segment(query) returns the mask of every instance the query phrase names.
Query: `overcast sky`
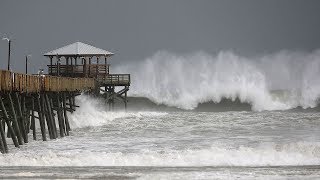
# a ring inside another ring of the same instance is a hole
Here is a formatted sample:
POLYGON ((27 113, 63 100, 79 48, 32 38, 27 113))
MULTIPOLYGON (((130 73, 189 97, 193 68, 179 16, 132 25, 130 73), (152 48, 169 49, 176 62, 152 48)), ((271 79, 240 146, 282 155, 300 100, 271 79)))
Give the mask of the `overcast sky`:
MULTIPOLYGON (((45 67, 48 61, 42 54, 46 52, 74 42, 79 41, 110 51, 116 54, 111 60, 111 64, 125 63, 127 61, 137 61, 145 59, 160 50, 165 50, 176 53, 188 53, 198 51, 203 51, 213 54, 221 50, 232 50, 242 55, 262 54, 284 50, 311 51, 320 48, 320 0, 314 0, 185 0, 85 0, 4 0, 0 0, 0 36, 7 35, 13 39, 12 48, 12 70, 17 71, 24 71, 24 55, 32 53, 32 71, 36 72, 39 67, 45 67)), ((7 63, 7 41, 0 41, 0 69, 6 69, 7 63)))

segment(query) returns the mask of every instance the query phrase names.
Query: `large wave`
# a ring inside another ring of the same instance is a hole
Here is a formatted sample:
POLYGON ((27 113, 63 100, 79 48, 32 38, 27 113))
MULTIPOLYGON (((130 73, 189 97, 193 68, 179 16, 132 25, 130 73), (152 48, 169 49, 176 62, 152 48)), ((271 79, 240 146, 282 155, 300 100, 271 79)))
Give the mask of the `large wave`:
POLYGON ((229 51, 223 51, 214 56, 203 52, 194 53, 181 55, 164 51, 159 52, 143 61, 136 62, 125 65, 120 65, 115 68, 115 72, 131 73, 132 77, 132 86, 130 92, 131 96, 142 97, 146 97, 158 104, 163 104, 184 109, 194 109, 201 103, 213 101, 215 103, 219 103, 223 98, 234 100, 238 99, 242 102, 251 104, 253 110, 257 111, 266 110, 283 110, 297 107, 310 108, 317 106, 320 93, 320 50, 309 53, 283 51, 269 55, 250 57, 250 58, 237 55, 229 51))

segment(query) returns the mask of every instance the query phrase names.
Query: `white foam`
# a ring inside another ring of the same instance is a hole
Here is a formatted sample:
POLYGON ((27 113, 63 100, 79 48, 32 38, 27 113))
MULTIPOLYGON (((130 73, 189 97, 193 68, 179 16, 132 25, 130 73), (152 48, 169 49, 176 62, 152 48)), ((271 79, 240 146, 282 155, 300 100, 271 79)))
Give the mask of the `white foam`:
POLYGON ((243 102, 247 102, 252 105, 252 109, 257 111, 266 110, 283 110, 301 106, 305 108, 316 106, 317 100, 320 96, 320 51, 316 51, 310 54, 284 51, 277 53, 263 56, 248 58, 240 56, 228 51, 226 51, 214 56, 202 52, 182 55, 166 52, 159 52, 143 61, 124 66, 118 66, 115 71, 122 72, 131 73, 132 77, 132 86, 130 92, 131 95, 145 97, 157 103, 187 109, 194 109, 200 103, 212 101, 219 103, 223 97, 234 100, 238 98, 243 102), (280 89, 299 93, 293 93, 288 99, 282 100, 276 97, 271 96, 270 91, 280 89))
POLYGON ((137 153, 105 152, 95 152, 82 150, 64 151, 54 151, 50 150, 46 151, 37 151, 15 152, 0 156, 0 166, 291 166, 314 165, 320 165, 320 143, 315 143, 298 142, 283 145, 269 144, 265 144, 255 148, 242 146, 238 148, 225 147, 220 145, 215 145, 208 149, 168 150, 157 151, 143 150, 137 153))
POLYGON ((76 128, 80 128, 92 126, 99 126, 107 124, 116 119, 134 117, 138 118, 144 116, 144 117, 159 116, 163 116, 167 114, 168 113, 156 112, 125 112, 121 111, 117 112, 108 111, 104 108, 108 107, 101 102, 97 100, 85 95, 80 95, 82 96, 77 97, 76 102, 80 107, 72 114, 69 115, 71 127, 76 128))

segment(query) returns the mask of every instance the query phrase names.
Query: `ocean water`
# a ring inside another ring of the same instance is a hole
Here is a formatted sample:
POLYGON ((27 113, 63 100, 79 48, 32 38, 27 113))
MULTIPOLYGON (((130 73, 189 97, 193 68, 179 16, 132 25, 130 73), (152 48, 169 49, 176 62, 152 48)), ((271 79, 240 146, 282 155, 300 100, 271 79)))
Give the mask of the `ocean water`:
MULTIPOLYGON (((112 68, 112 73, 131 73, 132 84, 130 88, 129 109, 125 113, 119 103, 115 112, 108 111, 103 101, 82 95, 77 98, 77 104, 81 106, 70 117, 72 131, 71 136, 46 142, 32 141, 18 150, 11 144, 9 154, 0 155, 0 178, 18 178, 35 179, 57 178, 66 179, 71 178, 136 179, 320 179, 320 54, 320 50, 312 52, 300 52, 282 51, 277 53, 252 57, 243 57, 229 51, 223 51, 215 55, 199 52, 187 54, 179 54, 162 51, 142 61, 118 65, 112 68)), ((38 138, 42 137, 38 128, 38 138)))
MULTIPOLYGON (((94 178, 117 179, 316 179, 320 178, 320 113, 316 111, 264 111, 260 112, 248 111, 207 112, 187 111, 149 111, 107 112, 102 102, 83 95, 76 100, 81 107, 76 112, 70 116, 72 131, 70 136, 46 142, 40 140, 31 142, 17 150, 11 143, 10 154, 0 155, 0 178, 25 178, 29 179, 40 178, 94 178)), ((42 137, 38 133, 38 138, 42 137)))

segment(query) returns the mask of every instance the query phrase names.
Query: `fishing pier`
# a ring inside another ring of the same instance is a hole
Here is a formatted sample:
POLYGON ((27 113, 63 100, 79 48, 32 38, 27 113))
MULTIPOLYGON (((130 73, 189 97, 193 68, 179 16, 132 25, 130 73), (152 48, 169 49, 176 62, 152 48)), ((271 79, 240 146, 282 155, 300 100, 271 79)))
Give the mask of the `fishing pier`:
POLYGON ((89 94, 98 97, 103 97, 110 110, 113 110, 116 100, 123 102, 126 109, 127 107, 127 95, 130 85, 130 74, 110 74, 110 66, 107 60, 113 53, 92 46, 81 42, 77 42, 44 54, 44 56, 49 58, 48 74, 41 73, 34 75, 16 73, 5 70, 0 70, 0 149, 1 153, 9 153, 7 139, 11 138, 15 147, 19 147, 29 142, 29 133, 33 140, 38 140, 36 129, 41 129, 41 140, 54 139, 61 137, 68 136, 71 129, 68 118, 68 112, 73 113, 78 107, 75 102, 75 97, 83 93, 89 94), (40 128, 35 126, 39 124, 40 128))

